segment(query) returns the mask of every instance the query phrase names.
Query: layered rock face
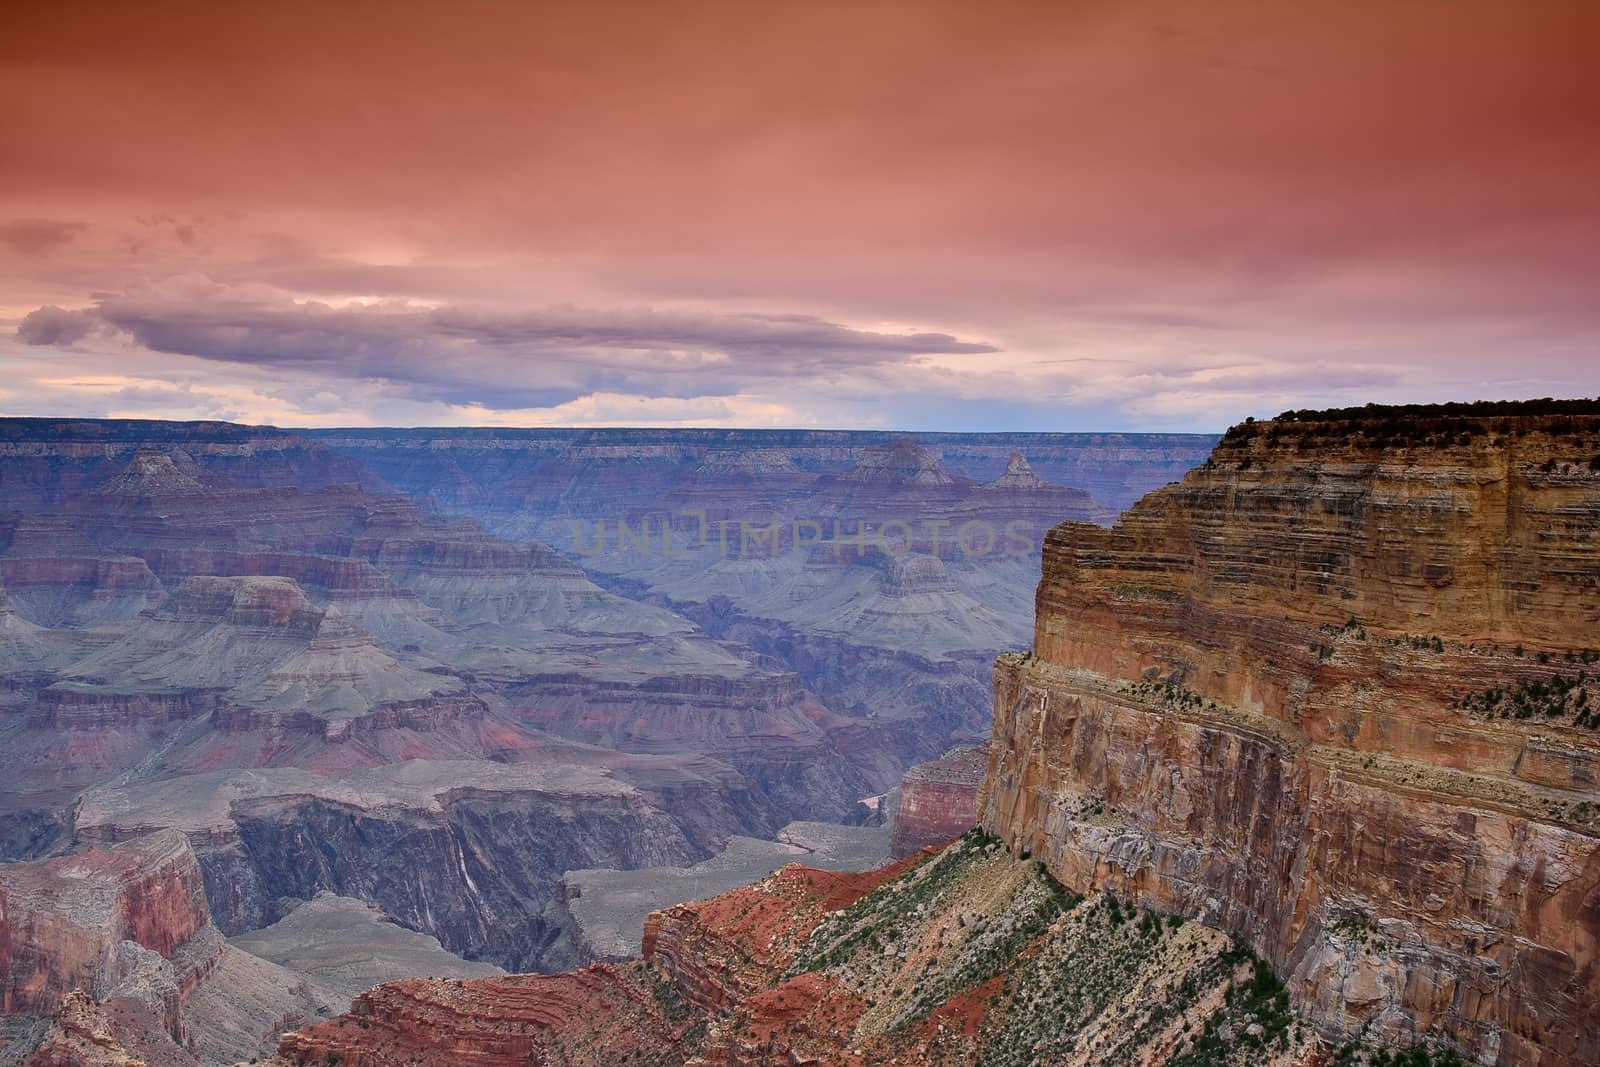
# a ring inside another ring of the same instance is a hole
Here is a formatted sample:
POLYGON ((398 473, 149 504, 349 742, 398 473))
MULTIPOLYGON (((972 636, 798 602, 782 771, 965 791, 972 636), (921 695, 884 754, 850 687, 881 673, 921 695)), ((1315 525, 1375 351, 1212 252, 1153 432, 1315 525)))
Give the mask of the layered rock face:
POLYGON ((912 487, 953 486, 957 481, 940 467, 936 453, 907 436, 889 445, 876 445, 865 448, 853 469, 840 477, 846 483, 897 489, 912 487))
POLYGON ((58 627, 93 625, 126 620, 159 603, 163 587, 144 560, 134 557, 110 558, 55 556, 0 558, 0 576, 30 619, 41 626, 58 627))
POLYGON ((200 480, 188 471, 180 469, 172 456, 158 448, 151 446, 141 446, 135 452, 127 468, 120 474, 97 486, 93 491, 98 494, 115 495, 160 496, 197 493, 203 490, 200 480))
POLYGON ((914 765, 902 779, 899 802, 893 818, 890 853, 897 858, 905 858, 928 846, 942 844, 972 828, 978 819, 977 797, 987 771, 989 756, 988 745, 958 747, 938 759, 914 765))
POLYGON ((981 823, 1080 892, 1102 888, 1159 911, 1191 916, 1240 936, 1285 976, 1294 1001, 1324 1033, 1408 1043, 1435 1036, 1484 1063, 1570 1065, 1600 1062, 1600 736, 1592 710, 1600 645, 1600 421, 1586 405, 1297 414, 1233 429, 1207 463, 1179 484, 1149 495, 1109 530, 1069 523, 1047 540, 1032 655, 1003 657, 996 669, 995 732, 981 823))
POLYGON ((689 1027, 700 1020, 674 1008, 664 995, 669 988, 636 965, 625 969, 603 964, 582 972, 548 976, 526 975, 462 981, 418 980, 383 985, 358 996, 350 1013, 333 1022, 283 1036, 278 1064, 341 1064, 350 1067, 389 1067, 399 1064, 448 1064, 463 1067, 603 1067, 618 1063, 660 1064, 683 1063, 689 1027))
MULTIPOLYGON (((77 821, 79 838, 101 842, 123 841, 157 827, 175 827, 196 843, 211 912, 221 929, 230 934, 258 928, 282 917, 280 898, 312 898, 322 890, 373 901, 397 921, 434 935, 453 952, 527 969, 566 961, 556 943, 560 931, 543 914, 564 870, 600 866, 639 867, 689 863, 701 857, 704 845, 686 838, 683 826, 641 791, 600 771, 557 765, 417 760, 333 778, 288 768, 250 772, 210 772, 126 787, 97 789, 85 795, 77 821)), ((712 839, 738 825, 736 813, 711 809, 704 814, 712 839)), ((676 768, 669 764, 656 770, 657 779, 667 779, 676 768)))
POLYGON ((425 719, 430 705, 435 718, 470 712, 475 705, 462 681, 405 666, 376 647, 375 641, 334 607, 318 609, 291 578, 258 576, 186 578, 168 598, 121 639, 89 655, 59 675, 56 683, 41 693, 34 725, 79 728, 187 718, 214 711, 218 727, 238 730, 275 722, 335 736, 366 716, 405 709, 425 719))
POLYGON ((317 991, 295 974, 229 947, 210 920, 200 866, 184 835, 169 830, 107 847, 93 847, 68 857, 0 867, 0 1014, 48 1022, 48 1029, 5 1050, 32 1067, 210 1067, 262 1052, 264 1042, 287 1026, 300 1025, 341 1006, 337 996, 317 991))
POLYGON ((19 674, 30 669, 36 669, 52 657, 51 643, 41 627, 18 616, 13 608, 5 585, 0 581, 0 655, 4 655, 5 675, 19 674))
POLYGON ((1045 484, 1032 469, 1025 456, 1019 452, 1013 452, 1008 458, 1006 469, 1002 475, 988 484, 992 488, 1006 490, 1033 490, 1039 488, 1045 484))
POLYGON ((198 864, 183 835, 168 831, 113 848, 97 849, 60 859, 0 867, 0 973, 4 974, 3 1011, 8 1014, 53 1012, 66 994, 78 988, 104 998, 125 976, 117 946, 126 941, 169 961, 209 925, 203 881, 198 864))

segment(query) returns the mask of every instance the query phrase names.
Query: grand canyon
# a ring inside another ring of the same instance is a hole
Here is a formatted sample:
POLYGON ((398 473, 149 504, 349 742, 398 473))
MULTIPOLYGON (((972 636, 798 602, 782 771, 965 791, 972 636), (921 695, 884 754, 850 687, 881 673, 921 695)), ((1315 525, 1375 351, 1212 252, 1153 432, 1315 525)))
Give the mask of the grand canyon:
POLYGON ((1211 438, 1126 435, 899 435, 680 431, 294 433, 225 424, 12 420, 0 424, 6 781, 0 921, 7 1063, 436 1063, 1361 1063, 1408 1049, 1416 1062, 1578 1065, 1596 1062, 1600 919, 1600 707, 1589 703, 1600 650, 1600 411, 1583 401, 1288 413, 1211 438))
POLYGON ((370 0, 0 2, 0 1033, 3 1067, 1600 1067, 1600 196, 1600 3, 1577 0, 1137 0, 1133 2, 370 0))

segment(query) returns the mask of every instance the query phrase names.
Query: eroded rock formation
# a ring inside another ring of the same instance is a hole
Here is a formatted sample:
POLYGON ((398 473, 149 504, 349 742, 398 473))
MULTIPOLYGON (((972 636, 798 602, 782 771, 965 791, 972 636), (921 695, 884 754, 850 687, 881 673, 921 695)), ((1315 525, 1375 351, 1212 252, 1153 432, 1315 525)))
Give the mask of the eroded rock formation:
POLYGON ((1202 469, 1141 501, 1110 530, 1069 523, 1047 542, 1032 655, 1003 657, 996 670, 995 730, 982 825, 1044 861, 1070 889, 1111 891, 1144 907, 1194 917, 1243 938, 1284 975, 1295 1003, 1324 1033, 1410 1043, 1432 1035, 1487 1063, 1573 1065, 1600 1062, 1600 738, 1592 708, 1600 643, 1600 418, 1551 410, 1305 413, 1234 428, 1202 469))
POLYGON ((397 919, 475 955, 493 941, 500 960, 517 967, 568 966, 576 957, 542 911, 566 868, 696 863, 716 853, 736 832, 767 837, 796 815, 843 813, 876 787, 893 747, 850 744, 855 721, 821 704, 791 673, 671 612, 599 589, 577 565, 542 544, 505 542, 469 521, 444 518, 402 498, 368 493, 376 479, 301 438, 238 427, 0 421, 0 495, 19 511, 0 514, 0 580, 18 595, 0 599, 0 710, 6 717, 0 856, 26 859, 82 841, 114 841, 170 825, 184 829, 199 852, 217 922, 230 933, 282 917, 288 902, 328 888, 379 903, 397 919), (457 775, 463 786, 512 766, 532 785, 457 793, 435 811, 427 766, 482 764, 457 775), (414 776, 388 812, 364 806, 363 773, 405 764, 414 776), (544 792, 532 764, 612 779, 601 792, 544 792), (289 776, 259 791, 252 771, 289 776), (179 800, 148 804, 152 782, 179 800))
MULTIPOLYGON (((23 1067, 152 1067, 145 1058, 134 1056, 124 1045, 107 1011, 82 991, 74 991, 63 998, 60 1008, 41 1044, 27 1058, 23 1067)), ((179 1067, 183 1060, 173 1060, 170 1067, 179 1067)), ((193 1057, 184 1057, 192 1064, 193 1057)))
POLYGON ((283 1036, 279 1063, 383 1067, 405 1064, 471 1067, 554 1067, 605 1067, 619 1063, 659 1064, 684 1063, 689 1028, 699 1020, 682 1011, 673 1011, 664 984, 637 965, 623 968, 602 964, 581 972, 557 975, 516 975, 498 979, 418 980, 385 984, 358 996, 350 1013, 333 1022, 283 1036))
POLYGON ((200 866, 184 835, 170 830, 68 856, 0 868, 0 1015, 54 1018, 28 1063, 34 1067, 170 1067, 221 1063, 262 1051, 264 1042, 286 1026, 300 1025, 339 1004, 338 998, 309 987, 294 974, 230 947, 210 920, 200 866))
MULTIPOLYGON (((841 780, 822 781, 813 756, 762 772, 781 802, 805 794, 819 799, 808 817, 843 817, 860 795, 889 789, 909 764, 988 733, 990 667, 996 654, 1026 640, 1042 534, 1065 517, 1108 523, 1115 514, 1062 472, 1103 485, 1120 478, 1151 486, 1182 473, 1182 454, 1199 461, 1205 438, 1116 439, 1116 456, 1103 451, 1114 439, 1058 435, 895 435, 872 432, 640 431, 388 432, 329 436, 332 446, 363 458, 388 479, 509 536, 535 536, 575 558, 606 587, 665 604, 715 635, 754 647, 847 721, 830 738, 841 780)), ((692 723, 681 711, 644 706, 617 714, 625 721, 692 723)))
POLYGON ((66 994, 80 988, 103 998, 125 977, 118 947, 125 941, 169 961, 209 925, 201 870, 183 835, 168 831, 114 847, 89 850, 70 857, 0 867, 0 974, 5 975, 0 1009, 7 1013, 51 1013, 66 994))
MULTIPOLYGON (((705 847, 687 838, 682 823, 661 810, 645 792, 601 770, 561 765, 414 760, 335 777, 294 769, 210 772, 87 793, 78 814, 78 835, 86 841, 111 842, 136 837, 155 827, 175 827, 196 844, 212 915, 227 934, 259 928, 282 917, 280 898, 308 899, 323 891, 370 900, 407 926, 433 934, 453 952, 526 970, 567 961, 544 914, 558 879, 567 869, 685 864, 701 858, 705 847)), ((737 823, 733 813, 703 810, 709 838, 737 823)), ((668 760, 652 770, 659 781, 683 770, 668 760)))
POLYGON ((892 820, 891 854, 897 858, 905 858, 930 845, 939 845, 969 830, 978 821, 977 797, 988 767, 988 745, 958 747, 937 759, 914 765, 902 779, 899 802, 892 820))

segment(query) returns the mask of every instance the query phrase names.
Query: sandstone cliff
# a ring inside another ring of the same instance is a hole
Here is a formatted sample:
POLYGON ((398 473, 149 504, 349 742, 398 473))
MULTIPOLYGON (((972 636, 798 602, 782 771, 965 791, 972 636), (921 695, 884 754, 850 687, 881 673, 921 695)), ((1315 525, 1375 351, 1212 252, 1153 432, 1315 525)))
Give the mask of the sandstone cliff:
POLYGON ((970 829, 977 822, 977 797, 988 766, 988 746, 960 746, 937 759, 914 765, 902 779, 899 801, 892 822, 891 854, 897 858, 905 858, 928 846, 941 844, 970 829))
POLYGON ((1328 1036, 1372 1035, 1403 1044, 1434 1036, 1487 1063, 1569 1065, 1600 1063, 1600 752, 1593 701, 1600 647, 1600 420, 1584 404, 1395 413, 1384 409, 1295 414, 1235 428, 1185 482, 1148 495, 1109 530, 1070 523, 1047 540, 1032 655, 1004 657, 996 668, 995 730, 982 825, 1040 858, 1070 889, 1111 891, 1144 907, 1193 917, 1242 937, 1285 976, 1294 1003, 1328 1036))

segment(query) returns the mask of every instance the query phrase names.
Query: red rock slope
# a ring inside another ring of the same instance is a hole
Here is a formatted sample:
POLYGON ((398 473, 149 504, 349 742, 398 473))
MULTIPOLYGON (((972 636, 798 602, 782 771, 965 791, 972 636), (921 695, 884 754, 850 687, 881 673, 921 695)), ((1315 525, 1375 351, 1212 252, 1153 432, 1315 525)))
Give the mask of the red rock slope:
POLYGON ((527 1064, 767 1065, 866 1064, 1090 1067, 1105 1063, 1170 1063, 1178 1067, 1308 1067, 1327 1063, 1327 1046, 1292 1022, 1281 985, 1226 936, 1195 923, 1162 921, 1100 897, 1080 899, 976 830, 941 851, 860 876, 790 866, 751 887, 653 914, 646 929, 645 960, 620 967, 601 965, 576 974, 384 985, 364 995, 348 1016, 283 1037, 278 1065, 341 1063, 349 1067, 504 1067, 527 1064))
MULTIPOLYGON (((94 849, 65 858, 0 867, 0 994, 5 1014, 53 1012, 65 994, 80 989, 105 995, 124 976, 128 965, 118 957, 118 946, 127 941, 169 962, 210 925, 200 868, 183 834, 167 831, 111 848, 94 849)), ((191 986, 197 975, 185 975, 182 982, 191 986)))

